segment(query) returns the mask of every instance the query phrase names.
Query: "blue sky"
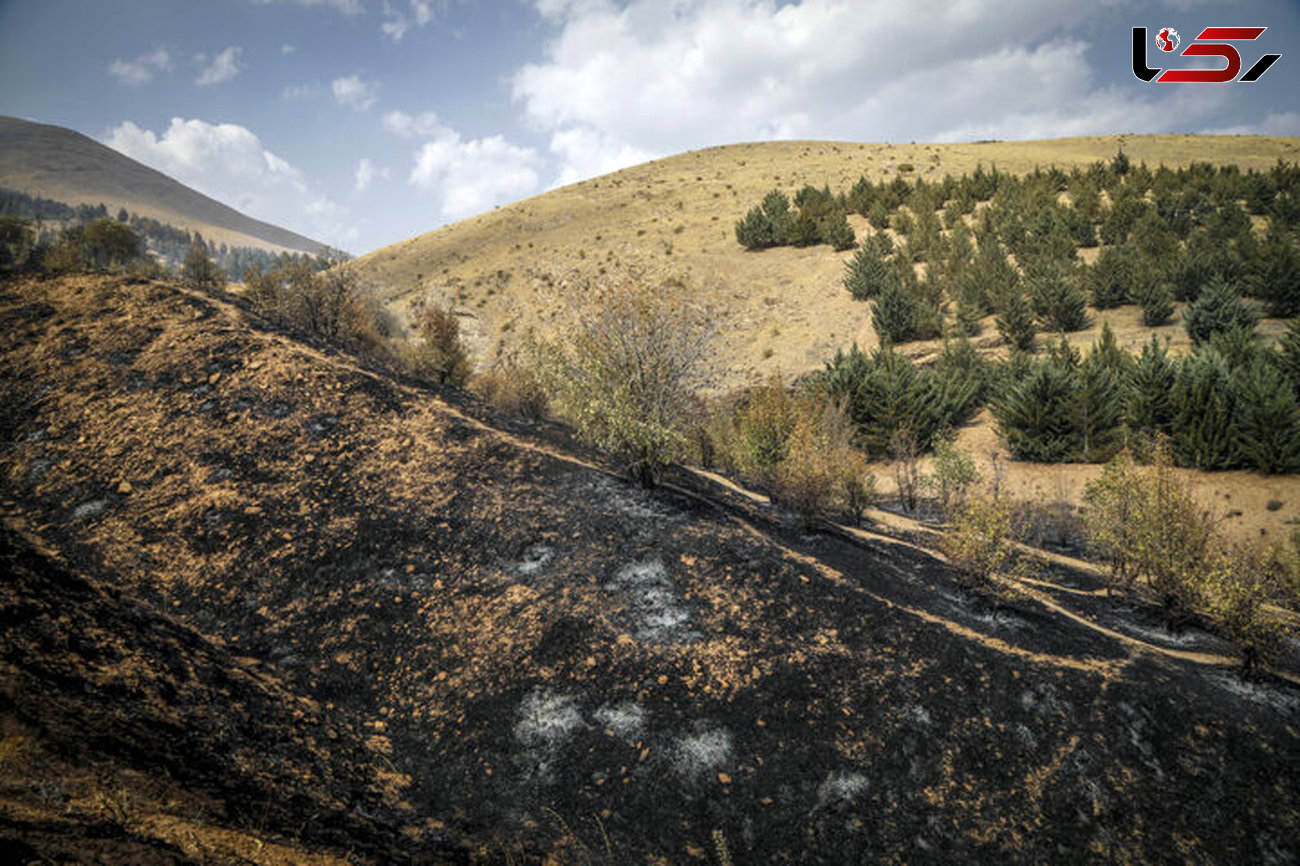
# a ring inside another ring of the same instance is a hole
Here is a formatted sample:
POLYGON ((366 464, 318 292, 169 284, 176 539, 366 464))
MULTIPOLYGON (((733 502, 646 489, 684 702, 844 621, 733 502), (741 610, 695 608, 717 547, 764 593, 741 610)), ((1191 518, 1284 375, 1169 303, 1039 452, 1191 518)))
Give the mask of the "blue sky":
POLYGON ((1293 2, 982 0, 897 2, 826 0, 496 0, 0 0, 0 112, 74 128, 250 214, 359 254, 541 191, 651 158, 718 144, 776 138, 813 138, 879 141, 1010 139, 1132 132, 1221 132, 1299 135, 1300 4, 1293 2), (1256 84, 1198 85, 1145 84, 1130 73, 1130 27, 1175 27, 1187 42, 1207 26, 1267 25, 1265 36, 1241 47, 1245 67, 1263 52, 1284 55, 1256 84))

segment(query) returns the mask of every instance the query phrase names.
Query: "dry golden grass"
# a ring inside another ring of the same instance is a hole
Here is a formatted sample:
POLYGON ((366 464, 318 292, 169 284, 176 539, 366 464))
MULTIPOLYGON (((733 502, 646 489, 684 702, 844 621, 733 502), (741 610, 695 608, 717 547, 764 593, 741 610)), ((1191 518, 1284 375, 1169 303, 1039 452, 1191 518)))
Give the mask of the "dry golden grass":
MULTIPOLYGON (((1121 146, 1134 163, 1175 166, 1202 161, 1259 169, 1300 158, 1300 138, 1165 135, 1161 136, 1105 136, 1044 141, 898 145, 800 141, 740 144, 684 153, 555 190, 370 253, 349 265, 405 320, 410 304, 429 293, 455 303, 474 358, 484 368, 532 327, 544 333, 570 301, 566 296, 591 281, 632 272, 704 306, 719 327, 704 388, 724 391, 760 381, 778 371, 789 378, 817 369, 841 346, 877 346, 869 304, 852 300, 842 286, 843 263, 853 255, 821 246, 746 252, 735 240, 733 224, 774 186, 792 192, 806 184, 846 190, 861 174, 873 180, 896 177, 902 164, 915 167, 903 176, 933 181, 973 171, 979 164, 1016 174, 1054 165, 1064 168, 1112 158, 1121 146)), ((1192 473, 1199 495, 1223 514, 1240 509, 1242 515, 1226 519, 1229 533, 1242 540, 1265 531, 1270 539, 1283 539, 1293 527, 1285 522, 1300 512, 1300 479, 1233 473, 1192 473), (1276 498, 1286 505, 1269 512, 1265 504, 1276 498)), ((1080 502, 1083 486, 1100 468, 1084 465, 1007 464, 1005 482, 1012 494, 1080 502)), ((1107 320, 1121 346, 1136 352, 1154 333, 1170 340, 1175 352, 1188 349, 1179 306, 1169 323, 1156 329, 1142 326, 1138 306, 1090 312, 1091 327, 1068 336, 1072 346, 1089 347, 1107 320)), ((984 461, 998 442, 987 412, 962 432, 962 442, 984 461)), ((939 350, 940 341, 919 341, 900 348, 920 361, 939 350)), ((975 344, 993 352, 999 339, 990 316, 975 344)), ((1260 332, 1275 337, 1285 329, 1282 321, 1264 320, 1260 332)), ((849 216, 860 238, 871 232, 864 218, 849 216)), ((1097 250, 1083 250, 1083 260, 1094 261, 1097 250)))
MULTIPOLYGON (((1052 165, 1066 167, 1111 158, 1121 145, 1133 161, 1175 166, 1201 160, 1263 169, 1281 159, 1300 160, 1300 138, 1170 136, 1109 136, 1046 141, 899 145, 796 141, 731 145, 684 153, 555 190, 370 253, 350 266, 405 318, 409 303, 429 292, 457 303, 472 350, 483 367, 531 327, 545 330, 572 292, 587 280, 631 272, 702 304, 721 326, 707 386, 727 390, 779 371, 793 377, 817 368, 837 348, 856 340, 861 346, 876 346, 869 305, 853 301, 842 287, 843 264, 853 253, 834 253, 826 246, 747 252, 734 240, 734 223, 772 187, 793 191, 807 184, 845 190, 863 173, 870 179, 893 178, 902 164, 916 167, 904 176, 932 180, 973 171, 978 164, 1018 173, 1052 165)), ((1123 344, 1136 345, 1146 338, 1135 307, 1105 313, 1123 344)), ((1180 318, 1158 331, 1184 343, 1180 318)), ((917 343, 903 347, 910 354, 927 354, 937 344, 917 343)), ((1096 333, 1094 329, 1071 336, 1072 342, 1089 343, 1096 333)), ((860 237, 869 231, 863 218, 849 217, 860 237)), ((1277 323, 1264 322, 1263 332, 1277 332, 1277 323)))

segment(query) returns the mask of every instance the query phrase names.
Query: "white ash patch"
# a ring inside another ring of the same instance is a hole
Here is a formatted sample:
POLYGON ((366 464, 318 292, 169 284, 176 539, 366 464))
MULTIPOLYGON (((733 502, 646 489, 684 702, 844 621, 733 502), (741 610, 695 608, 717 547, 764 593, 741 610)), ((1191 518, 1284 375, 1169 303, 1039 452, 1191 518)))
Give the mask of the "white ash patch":
POLYGON ((645 727, 646 713, 644 709, 634 702, 629 701, 618 704, 602 706, 593 714, 593 718, 611 734, 627 742, 633 742, 640 736, 645 727))
POLYGON ((1024 745, 1027 749, 1038 749, 1038 739, 1029 727, 1022 723, 1016 723, 1014 730, 1015 735, 1024 745))
POLYGON ((1021 707, 1027 711, 1032 711, 1041 716, 1054 715, 1070 716, 1073 709, 1069 702, 1062 699, 1054 686, 1044 683, 1023 692, 1020 698, 1021 707))
POLYGON ((649 643, 674 643, 689 642, 699 638, 700 634, 691 628, 691 612, 681 600, 661 559, 654 558, 624 565, 605 586, 606 590, 622 595, 635 615, 638 627, 636 633, 637 639, 649 643))
POLYGON ((104 499, 100 499, 84 503, 75 508, 72 514, 72 519, 78 521, 90 519, 98 516, 104 512, 108 505, 108 500, 104 499))
POLYGON ((583 485, 583 495, 589 502, 600 502, 610 510, 639 521, 653 520, 658 521, 666 519, 669 515, 646 491, 626 483, 622 483, 603 475, 598 475, 590 483, 583 485))
POLYGON ((915 704, 909 706, 903 713, 904 717, 910 721, 923 726, 928 727, 933 724, 933 719, 929 711, 923 705, 915 704))
POLYGON ((1199 648, 1217 643, 1210 634, 1187 628, 1175 633, 1159 627, 1153 628, 1140 625, 1124 619, 1119 630, 1158 646, 1181 648, 1199 648))
POLYGON ((530 693, 521 704, 514 730, 515 737, 526 747, 555 751, 577 732, 586 727, 576 699, 571 695, 540 688, 530 693))
POLYGON ((555 557, 555 550, 546 544, 536 543, 527 547, 524 551, 519 562, 515 564, 514 569, 519 575, 526 577, 534 576, 541 572, 555 557))
POLYGON ((697 734, 684 736, 678 740, 673 751, 673 766, 680 775, 689 778, 700 778, 717 772, 729 764, 732 757, 732 736, 725 728, 713 728, 697 734))
POLYGON ((868 786, 868 780, 866 776, 856 772, 841 772, 829 772, 827 778, 819 785, 817 795, 817 809, 841 803, 851 803, 861 794, 865 792, 868 786))
POLYGON ((1263 684, 1246 681, 1234 672, 1213 672, 1206 675, 1209 679, 1225 690, 1243 699, 1268 706, 1282 713, 1292 714, 1300 711, 1300 697, 1286 691, 1263 684))

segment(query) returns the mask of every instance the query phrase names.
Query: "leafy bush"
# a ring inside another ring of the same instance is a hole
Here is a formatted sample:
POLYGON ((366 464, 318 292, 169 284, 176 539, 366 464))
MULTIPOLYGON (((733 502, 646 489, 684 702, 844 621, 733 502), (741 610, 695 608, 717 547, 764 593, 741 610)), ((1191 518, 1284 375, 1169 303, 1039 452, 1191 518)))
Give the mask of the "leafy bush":
POLYGON ((416 328, 419 340, 413 347, 410 357, 411 372, 418 377, 442 384, 462 386, 468 381, 471 370, 468 354, 461 340, 459 318, 450 304, 440 304, 426 301, 416 319, 416 328))
POLYGON ((1085 520, 1091 543, 1105 555, 1117 580, 1126 587, 1141 581, 1165 610, 1169 627, 1178 627, 1195 608, 1199 600, 1199 578, 1214 544, 1211 526, 1192 496, 1188 485, 1176 476, 1165 451, 1157 448, 1153 465, 1137 469, 1125 455, 1115 459, 1099 478, 1089 484, 1085 492, 1085 520))
POLYGON ((35 233, 31 221, 17 216, 0 216, 0 270, 20 267, 27 263, 35 241, 35 233))
POLYGON ((754 389, 742 401, 735 414, 734 430, 729 449, 734 464, 744 476, 755 479, 770 488, 774 485, 777 468, 787 456, 790 439, 798 419, 797 405, 779 376, 771 376, 765 384, 754 389))
POLYGON ((798 404, 793 426, 788 437, 785 457, 776 466, 775 491, 779 499, 795 508, 809 529, 832 507, 846 467, 856 462, 857 454, 852 445, 853 431, 851 421, 842 406, 825 400, 805 399, 798 404))
POLYGON ((475 377, 471 384, 472 389, 498 411, 530 421, 541 420, 547 416, 549 405, 549 397, 544 385, 533 368, 521 362, 517 355, 511 354, 498 359, 489 370, 475 377))
POLYGON ((964 507, 971 488, 980 481, 981 477, 973 457, 969 453, 956 448, 950 441, 940 441, 935 447, 932 473, 925 478, 926 485, 935 491, 938 507, 945 519, 952 519, 955 513, 964 507))
POLYGON ((582 437, 618 458, 629 475, 645 486, 653 486, 684 441, 683 431, 691 397, 691 385, 708 346, 710 333, 702 316, 694 310, 673 302, 670 295, 638 284, 624 283, 597 289, 570 316, 557 339, 539 344, 543 375, 559 412, 573 423, 582 437))
POLYGON ((959 511, 942 537, 941 548, 955 569, 962 584, 978 593, 998 599, 1004 598, 1015 591, 1015 581, 1027 574, 1027 565, 1017 557, 1018 543, 1014 512, 1009 503, 973 497, 959 511))

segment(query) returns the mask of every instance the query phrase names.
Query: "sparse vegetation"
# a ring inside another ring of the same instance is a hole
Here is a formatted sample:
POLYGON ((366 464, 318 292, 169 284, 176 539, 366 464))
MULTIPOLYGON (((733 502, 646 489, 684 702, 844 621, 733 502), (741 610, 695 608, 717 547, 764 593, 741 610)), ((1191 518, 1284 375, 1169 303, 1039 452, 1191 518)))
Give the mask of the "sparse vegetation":
POLYGON ((697 311, 673 302, 652 288, 631 282, 595 287, 582 308, 572 312, 561 339, 540 344, 543 374, 557 410, 573 423, 583 437, 616 457, 628 474, 643 485, 652 487, 682 446, 693 381, 710 338, 710 329, 697 311))

